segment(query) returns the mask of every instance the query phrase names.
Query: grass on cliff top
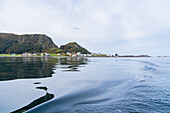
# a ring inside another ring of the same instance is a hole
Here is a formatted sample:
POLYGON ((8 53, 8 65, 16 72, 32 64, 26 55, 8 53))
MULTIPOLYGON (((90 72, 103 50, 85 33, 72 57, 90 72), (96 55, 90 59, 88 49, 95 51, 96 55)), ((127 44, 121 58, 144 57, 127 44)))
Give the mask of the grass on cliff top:
POLYGON ((58 55, 56 54, 49 54, 50 56, 54 56, 58 57, 58 55))
MULTIPOLYGON (((55 54, 48 54, 51 56, 59 57, 59 55, 55 54)), ((67 56, 69 55, 65 55, 61 54, 61 56, 67 56)))

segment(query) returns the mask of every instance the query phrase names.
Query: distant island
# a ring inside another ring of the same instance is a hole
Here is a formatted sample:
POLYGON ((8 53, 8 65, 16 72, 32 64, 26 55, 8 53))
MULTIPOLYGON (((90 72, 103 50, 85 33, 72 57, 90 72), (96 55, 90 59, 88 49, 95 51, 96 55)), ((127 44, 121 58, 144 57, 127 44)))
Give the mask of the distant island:
POLYGON ((148 55, 136 55, 138 56, 132 55, 122 55, 114 54, 111 55, 99 53, 92 53, 90 52, 86 49, 75 42, 70 42, 64 45, 62 45, 59 47, 54 43, 50 37, 44 34, 26 34, 20 35, 9 33, 0 33, 0 56, 31 56, 35 57, 44 56, 56 56, 54 57, 63 56, 71 56, 76 57, 74 56, 87 57, 151 57, 148 55))
POLYGON ((54 54, 61 53, 65 53, 69 52, 74 53, 80 52, 84 54, 89 54, 92 52, 90 52, 86 49, 82 47, 78 44, 75 42, 71 42, 65 45, 62 45, 60 48, 56 45, 54 43, 51 38, 44 34, 30 34, 20 35, 8 33, 0 33, 0 54, 8 54, 13 53, 17 54, 30 53, 45 53, 43 52, 52 53, 56 53, 54 54))

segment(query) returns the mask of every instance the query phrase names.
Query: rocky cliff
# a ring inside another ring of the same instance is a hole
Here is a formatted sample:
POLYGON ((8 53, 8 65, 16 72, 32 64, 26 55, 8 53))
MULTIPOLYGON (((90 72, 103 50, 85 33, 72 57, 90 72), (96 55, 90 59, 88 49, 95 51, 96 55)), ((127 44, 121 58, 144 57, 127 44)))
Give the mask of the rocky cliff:
POLYGON ((82 47, 75 42, 71 42, 65 45, 61 45, 60 48, 61 49, 63 53, 69 52, 73 53, 76 52, 74 53, 79 52, 80 52, 84 54, 86 54, 90 53, 88 50, 82 47))
POLYGON ((5 33, 0 33, 0 54, 5 53, 16 53, 33 52, 44 52, 48 49, 53 48, 58 48, 53 42, 51 38, 43 34, 30 34, 20 35, 5 33))

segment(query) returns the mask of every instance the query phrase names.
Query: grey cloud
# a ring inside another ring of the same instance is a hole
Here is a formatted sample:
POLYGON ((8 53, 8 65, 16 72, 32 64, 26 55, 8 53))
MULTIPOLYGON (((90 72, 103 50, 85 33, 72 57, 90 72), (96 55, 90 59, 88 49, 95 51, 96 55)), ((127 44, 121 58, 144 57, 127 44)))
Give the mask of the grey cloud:
MULTIPOLYGON (((97 52, 112 53, 117 52, 130 54, 133 53, 145 53, 156 54, 156 52, 148 51, 149 49, 154 48, 160 48, 158 46, 160 42, 155 40, 154 44, 147 44, 149 39, 154 39, 155 34, 160 34, 160 39, 164 32, 165 31, 170 29, 170 14, 169 16, 170 8, 169 9, 170 2, 167 0, 137 0, 139 1, 133 0, 80 0, 35 0, 14 0, 16 1, 8 0, 2 0, 0 3, 0 32, 27 33, 44 33, 52 37, 56 44, 59 45, 66 43, 70 41, 76 41, 91 50, 97 52), (79 30, 75 30, 74 27, 80 28, 79 30)), ((161 44, 165 44, 165 41, 162 41, 161 44)), ((167 37, 163 40, 169 40, 167 37)))

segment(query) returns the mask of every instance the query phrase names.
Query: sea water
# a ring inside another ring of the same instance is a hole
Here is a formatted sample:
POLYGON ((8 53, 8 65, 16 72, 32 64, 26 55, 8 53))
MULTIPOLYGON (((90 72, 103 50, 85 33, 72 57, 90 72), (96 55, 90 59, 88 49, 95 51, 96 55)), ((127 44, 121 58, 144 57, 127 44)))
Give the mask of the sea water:
POLYGON ((0 59, 0 113, 17 112, 40 113, 120 113, 138 112, 147 113, 154 113, 161 112, 166 113, 170 112, 170 58, 159 57, 139 58, 78 58, 51 58, 45 57, 39 58, 19 57, 21 58, 13 57, 10 58, 2 57, 0 59))

